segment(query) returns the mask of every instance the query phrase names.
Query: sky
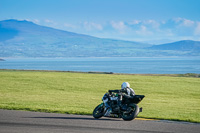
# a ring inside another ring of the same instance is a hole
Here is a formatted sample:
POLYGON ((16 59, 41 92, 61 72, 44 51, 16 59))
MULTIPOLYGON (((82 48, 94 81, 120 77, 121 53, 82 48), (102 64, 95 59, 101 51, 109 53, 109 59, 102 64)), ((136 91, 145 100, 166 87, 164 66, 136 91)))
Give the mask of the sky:
POLYGON ((122 40, 144 42, 154 44, 160 44, 183 40, 191 40, 200 41, 200 0, 0 0, 0 21, 10 19, 24 20, 31 21, 37 24, 67 31, 94 36, 101 38, 108 38, 122 40))

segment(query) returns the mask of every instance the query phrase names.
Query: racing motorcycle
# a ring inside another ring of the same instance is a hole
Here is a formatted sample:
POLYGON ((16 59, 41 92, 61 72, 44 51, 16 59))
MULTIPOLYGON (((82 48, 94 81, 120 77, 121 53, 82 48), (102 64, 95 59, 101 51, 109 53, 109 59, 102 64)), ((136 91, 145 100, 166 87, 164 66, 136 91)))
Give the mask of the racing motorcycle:
POLYGON ((103 117, 101 116, 108 117, 121 118, 126 121, 130 121, 134 119, 140 113, 138 112, 142 112, 142 108, 139 108, 137 104, 146 96, 142 95, 134 95, 133 97, 129 98, 128 98, 123 94, 122 90, 109 90, 108 93, 105 94, 101 100, 106 99, 108 100, 107 103, 109 106, 107 109, 106 106, 104 102, 103 102, 96 107, 93 112, 93 117, 97 119, 103 117))

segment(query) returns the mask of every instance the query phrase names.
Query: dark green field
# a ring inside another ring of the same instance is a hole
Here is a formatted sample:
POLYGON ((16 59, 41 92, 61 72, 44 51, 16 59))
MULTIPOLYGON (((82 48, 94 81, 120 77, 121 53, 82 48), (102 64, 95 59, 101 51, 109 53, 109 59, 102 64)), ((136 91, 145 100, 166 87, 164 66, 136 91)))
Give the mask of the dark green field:
POLYGON ((200 78, 188 77, 172 77, 176 75, 169 76, 149 75, 130 75, 108 74, 83 73, 61 72, 33 71, 0 70, 0 108, 3 109, 26 110, 31 111, 54 112, 61 113, 84 114, 91 114, 96 105, 102 102, 101 99, 104 94, 110 89, 120 89, 121 83, 125 81, 130 83, 132 88, 135 90, 136 94, 140 94, 146 96, 139 106, 143 108, 143 112, 137 117, 150 118, 196 122, 200 122, 200 78))

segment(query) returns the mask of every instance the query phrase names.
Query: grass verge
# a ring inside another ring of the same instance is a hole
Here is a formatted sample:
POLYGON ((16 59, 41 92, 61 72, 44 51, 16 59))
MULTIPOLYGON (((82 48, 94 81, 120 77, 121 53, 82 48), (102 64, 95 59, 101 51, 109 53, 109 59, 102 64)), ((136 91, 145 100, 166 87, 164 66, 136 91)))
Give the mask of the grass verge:
POLYGON ((22 71, 4 70, 0 70, 0 108, 3 109, 22 110, 46 112, 78 114, 91 114, 96 105, 101 104, 101 99, 105 92, 110 89, 120 89, 121 83, 125 81, 129 82, 137 94, 141 94, 146 96, 139 106, 143 108, 143 112, 139 114, 139 117, 144 118, 164 119, 169 120, 175 120, 193 122, 200 122, 200 78, 184 77, 157 76, 141 75, 100 74, 90 73, 55 72, 39 71, 22 71))

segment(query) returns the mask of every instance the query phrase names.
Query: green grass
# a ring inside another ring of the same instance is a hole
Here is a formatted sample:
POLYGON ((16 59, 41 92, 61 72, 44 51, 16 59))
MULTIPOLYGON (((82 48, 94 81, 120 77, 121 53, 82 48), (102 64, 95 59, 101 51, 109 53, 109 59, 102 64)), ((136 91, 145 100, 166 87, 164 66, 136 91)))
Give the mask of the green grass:
POLYGON ((150 118, 196 122, 200 122, 200 78, 184 77, 157 76, 139 75, 128 75, 106 74, 82 73, 60 72, 34 71, 22 71, 4 70, 0 70, 0 108, 3 109, 26 110, 35 111, 80 114, 91 114, 96 105, 102 102, 101 101, 102 96, 110 89, 120 89, 121 83, 125 81, 129 82, 137 94, 141 94, 146 96, 139 106, 143 108, 143 112, 139 114, 139 117, 146 118, 150 118))

